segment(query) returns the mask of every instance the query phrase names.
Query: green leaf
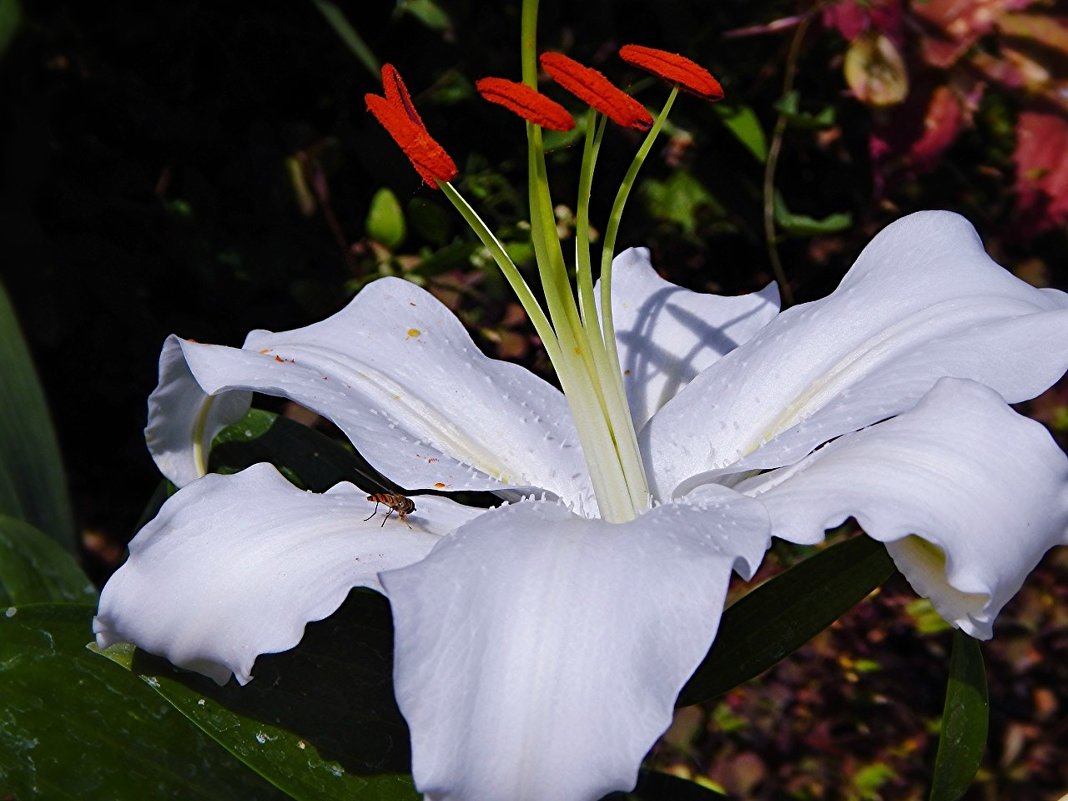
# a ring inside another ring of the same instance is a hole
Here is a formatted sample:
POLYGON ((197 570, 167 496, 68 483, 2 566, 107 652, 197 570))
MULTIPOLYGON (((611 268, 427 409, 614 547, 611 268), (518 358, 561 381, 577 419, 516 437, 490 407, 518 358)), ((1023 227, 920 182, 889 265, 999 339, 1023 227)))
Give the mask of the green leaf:
POLYGON ((354 55, 366 68, 376 80, 379 79, 380 63, 373 53, 350 23, 336 4, 327 0, 312 0, 317 8, 338 36, 354 55))
POLYGON ((368 236, 391 250, 395 249, 402 244, 406 236, 406 225, 403 211, 394 193, 387 188, 380 188, 373 196, 365 225, 368 236))
POLYGON ((426 276, 432 276, 458 269, 471 269, 473 255, 478 252, 481 246, 470 242, 458 241, 444 246, 425 257, 419 266, 419 273, 426 276))
POLYGON ((696 230, 699 217, 702 213, 710 213, 716 216, 723 216, 724 209, 703 184, 686 171, 676 171, 665 180, 646 179, 640 185, 639 192, 649 213, 657 220, 671 222, 677 225, 686 233, 691 234, 696 230))
POLYGON ((45 534, 27 523, 11 517, 0 515, 0 605, 40 603, 50 602, 95 603, 97 594, 91 582, 70 554, 45 534))
POLYGON ((799 111, 799 94, 795 89, 775 103, 774 108, 783 115, 791 126, 804 129, 824 129, 832 126, 835 121, 835 110, 833 106, 827 106, 815 114, 799 111))
POLYGON ((59 449, 43 393, 13 309, 5 290, 0 285, 0 410, 0 483, 0 513, 20 518, 43 531, 68 550, 74 551, 74 526, 59 449))
POLYGON ((786 206, 780 192, 776 190, 774 197, 774 216, 776 225, 786 233, 796 236, 804 237, 832 233, 848 229, 852 224, 852 216, 849 212, 835 213, 821 219, 792 213, 786 206))
POLYGON ((979 768, 985 748, 988 728, 988 694, 984 664, 979 642, 958 630, 954 634, 940 740, 935 765, 930 801, 955 801, 965 793, 979 768))
POLYGON ((723 123, 742 145, 746 147, 759 162, 763 163, 767 160, 768 152, 768 144, 763 130, 756 114, 750 106, 739 106, 717 103, 713 107, 723 123))
POLYGON ((883 797, 884 787, 899 776, 890 765, 878 762, 858 769, 852 779, 852 783, 855 789, 856 797, 862 801, 880 801, 883 797))
POLYGON ((418 235, 439 248, 449 242, 453 229, 453 218, 443 207, 432 201, 422 197, 414 197, 408 202, 407 210, 411 225, 418 235))
POLYGON ((4 54, 14 38, 21 22, 22 16, 19 0, 0 0, 0 57, 4 54))
POLYGON ((281 654, 262 655, 256 660, 254 681, 242 688, 232 682, 222 688, 204 677, 175 669, 164 661, 127 647, 109 649, 103 654, 129 668, 191 721, 240 760, 297 800, 417 801, 409 773, 408 731, 392 697, 392 622, 387 600, 375 593, 356 590, 339 611, 326 620, 309 625, 299 647, 281 654))
POLYGON ((338 441, 302 424, 269 412, 253 409, 242 420, 223 429, 214 439, 209 464, 211 472, 234 473, 260 462, 270 462, 297 486, 321 493, 342 481, 349 481, 369 492, 402 490, 380 474, 356 453, 338 441))
POLYGON ((934 608, 929 599, 923 598, 918 598, 905 606, 905 611, 915 624, 917 631, 921 634, 936 634, 953 628, 934 608))
POLYGON ((758 675, 798 648, 856 605, 894 573, 895 568, 883 545, 864 535, 829 547, 761 585, 736 602, 724 612, 715 641, 707 656, 681 692, 677 705, 682 706, 713 698, 758 675))
POLYGON ((85 649, 91 635, 92 607, 64 605, 13 606, 0 616, 0 780, 2 797, 30 801, 83 801, 88 798, 115 801, 180 798, 184 801, 279 800, 285 796, 243 767, 215 743, 201 733, 134 676, 85 649))
POLYGON ((398 12, 409 14, 417 19, 428 29, 439 32, 445 31, 452 28, 452 22, 447 13, 436 3, 431 0, 402 0, 398 7, 398 12))

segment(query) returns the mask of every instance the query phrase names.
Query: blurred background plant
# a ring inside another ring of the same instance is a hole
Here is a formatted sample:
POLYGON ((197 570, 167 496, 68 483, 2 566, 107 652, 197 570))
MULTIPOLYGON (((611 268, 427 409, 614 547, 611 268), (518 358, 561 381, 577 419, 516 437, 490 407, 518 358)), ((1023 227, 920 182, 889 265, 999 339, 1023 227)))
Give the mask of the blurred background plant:
MULTIPOLYGON (((463 189, 518 261, 530 261, 525 208, 525 145, 522 124, 477 99, 472 82, 485 74, 518 77, 518 2, 314 0, 281 4, 0 2, 1 274, 41 377, 65 461, 80 552, 89 575, 100 581, 116 567, 159 480, 140 433, 162 339, 171 331, 202 341, 238 344, 251 328, 289 329, 323 318, 375 277, 398 274, 427 287, 458 312, 485 351, 550 373, 532 330, 495 269, 440 197, 425 187, 363 108, 363 93, 377 90, 379 60, 400 65, 430 129, 459 162, 463 189)), ((680 100, 625 217, 619 246, 646 245, 666 278, 693 289, 731 294, 753 290, 780 276, 792 301, 810 300, 830 291, 874 232, 913 209, 950 208, 972 219, 996 260, 1035 285, 1068 287, 1068 8, 1039 0, 842 0, 838 2, 542 1, 541 48, 563 50, 637 90, 647 81, 614 57, 617 47, 631 41, 681 52, 703 63, 722 81, 728 97, 716 106, 680 100)), ((654 758, 658 767, 725 788, 739 798, 861 799, 922 798, 933 758, 945 676, 947 636, 901 582, 893 582, 794 657, 715 704, 685 709, 654 758)), ((971 798, 1056 799, 1068 789, 1068 557, 1053 553, 1001 619, 999 637, 985 648, 991 675, 991 746, 971 798)), ((560 230, 571 230, 579 153, 572 134, 553 135, 550 168, 560 230)), ((593 220, 603 220, 615 186, 638 142, 617 128, 606 137, 593 196, 593 220)), ((1062 438, 1068 433, 1068 389, 1062 386, 1033 402, 1029 410, 1062 438)), ((765 575, 794 558, 784 549, 765 567, 765 575)))

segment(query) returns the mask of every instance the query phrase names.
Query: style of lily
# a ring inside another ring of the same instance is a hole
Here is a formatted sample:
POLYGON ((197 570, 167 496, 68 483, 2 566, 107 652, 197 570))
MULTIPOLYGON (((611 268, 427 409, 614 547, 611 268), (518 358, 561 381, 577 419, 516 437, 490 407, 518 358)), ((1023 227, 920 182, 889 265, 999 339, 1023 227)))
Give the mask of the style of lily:
POLYGON ((623 53, 677 85, 656 119, 597 73, 555 53, 541 60, 547 72, 602 113, 588 116, 581 185, 587 198, 606 116, 650 133, 622 187, 606 231, 599 286, 592 281, 587 205, 578 203, 577 302, 569 285, 546 184, 541 125, 565 126, 571 115, 536 91, 532 2, 524 4, 523 84, 494 79, 480 87, 487 97, 529 118, 531 226, 547 313, 495 238, 451 184, 456 167, 426 130, 396 69, 383 69, 385 92, 367 102, 425 178, 454 202, 512 282, 555 366, 562 392, 521 367, 482 356, 457 318, 430 294, 405 280, 385 278, 368 285, 344 310, 321 322, 288 332, 253 331, 240 349, 170 337, 164 347, 146 435, 157 464, 181 489, 131 543, 129 559, 104 588, 95 627, 101 647, 125 640, 217 680, 251 681, 256 656, 295 647, 307 623, 331 615, 355 586, 388 595, 395 619, 395 696, 411 730, 415 786, 430 799, 445 801, 586 801, 633 787, 642 758, 670 723, 675 698, 714 640, 732 570, 750 579, 774 535, 796 543, 815 543, 850 515, 888 548, 898 568, 947 621, 976 637, 989 638, 994 618, 1050 546, 1068 543, 1068 460, 1042 426, 1009 408, 1049 388, 1068 369, 1068 295, 1027 285, 990 260, 969 223, 948 211, 911 214, 878 234, 830 297, 779 312, 775 287, 741 298, 686 291, 658 277, 644 249, 611 256, 626 193, 681 87, 713 99, 719 84, 693 62, 644 47, 623 53), (229 476, 206 474, 206 451, 215 432, 245 415, 253 391, 289 398, 333 421, 375 467, 407 488, 494 491, 515 501, 490 510, 467 508, 445 497, 421 495, 406 524, 372 517, 364 492, 342 483, 322 495, 300 491, 266 463, 229 476))

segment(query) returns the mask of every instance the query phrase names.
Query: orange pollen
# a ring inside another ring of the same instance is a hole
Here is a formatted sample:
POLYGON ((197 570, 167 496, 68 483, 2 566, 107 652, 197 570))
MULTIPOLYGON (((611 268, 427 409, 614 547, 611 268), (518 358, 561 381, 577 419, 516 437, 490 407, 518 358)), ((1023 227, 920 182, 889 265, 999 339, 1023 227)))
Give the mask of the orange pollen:
POLYGON ((556 83, 620 125, 641 130, 647 130, 653 125, 653 118, 641 104, 615 86, 599 71, 585 66, 560 53, 546 52, 539 56, 540 65, 556 83))
POLYGON ((574 120, 564 107, 525 84, 495 77, 488 77, 476 81, 476 89, 484 99, 507 109, 526 120, 547 129, 558 131, 568 131, 574 128, 574 120))
POLYGON ((620 57, 626 62, 649 72, 693 94, 713 102, 723 98, 724 93, 721 85, 708 71, 690 59, 674 53, 638 45, 626 45, 619 50, 620 57))
POLYGON ((382 66, 381 75, 386 99, 403 110, 410 120, 425 129, 425 125, 417 111, 405 84, 396 68, 387 63, 382 66))
POLYGON ((399 146, 427 185, 437 189, 437 182, 447 182, 453 179, 458 171, 455 164, 441 145, 432 138, 416 115, 414 120, 408 113, 402 102, 392 101, 389 98, 367 93, 365 100, 368 109, 399 146))

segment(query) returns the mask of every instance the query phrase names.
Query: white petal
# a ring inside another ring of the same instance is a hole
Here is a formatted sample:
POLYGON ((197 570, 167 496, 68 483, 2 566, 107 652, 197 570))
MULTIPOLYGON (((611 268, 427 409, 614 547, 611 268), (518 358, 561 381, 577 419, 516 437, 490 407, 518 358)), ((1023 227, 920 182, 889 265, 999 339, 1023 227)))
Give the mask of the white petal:
POLYGON ((1033 397, 1056 381, 1068 367, 1068 294, 1029 287, 988 258, 973 228, 962 217, 946 212, 926 212, 908 216, 885 229, 870 243, 837 290, 827 298, 787 310, 750 340, 703 372, 649 423, 641 438, 659 497, 685 492, 706 471, 729 472, 776 467, 797 461, 823 442, 908 409, 942 376, 969 378, 993 387, 1010 403, 1033 397))
POLYGON ((774 535, 796 542, 817 542, 827 530, 853 515, 872 537, 886 543, 899 569, 921 595, 927 596, 942 616, 973 636, 989 638, 993 620, 1050 546, 1068 543, 1068 459, 1040 424, 1014 413, 993 390, 968 380, 944 379, 913 409, 894 419, 837 439, 798 464, 742 482, 737 489, 758 496, 771 513, 774 535))
POLYGON ((390 596, 396 632, 395 687, 398 703, 411 728, 415 785, 433 801, 593 801, 609 791, 633 787, 642 757, 670 723, 676 694, 707 652, 716 631, 732 565, 754 571, 768 544, 766 515, 760 504, 724 489, 724 496, 705 500, 700 507, 664 506, 623 525, 578 517, 553 502, 528 502, 491 511, 442 540, 425 561, 381 576, 390 596))
POLYGON ((127 641, 224 684, 232 672, 241 684, 248 683, 256 655, 283 651, 298 644, 307 622, 323 619, 339 607, 352 587, 367 587, 381 591, 377 572, 417 562, 450 530, 483 512, 432 496, 414 498, 418 509, 403 522, 395 516, 384 522, 363 493, 350 484, 339 484, 323 495, 298 490, 268 464, 258 464, 232 476, 209 475, 188 485, 165 503, 158 514, 131 542, 129 559, 104 587, 94 628, 100 647, 127 641))
MULTIPOLYGON (((566 401, 558 390, 517 365, 487 358, 480 353, 456 317, 429 293, 404 280, 388 278, 371 283, 342 311, 321 322, 288 332, 253 331, 241 349, 178 340, 189 369, 204 391, 214 396, 234 390, 253 390, 291 399, 333 420, 375 467, 406 488, 492 490, 509 486, 545 489, 582 506, 591 496, 588 477, 566 401)), ((188 430, 155 425, 156 452, 189 449, 188 430)))
POLYGON ((176 485, 182 487, 205 474, 211 441, 220 430, 244 417, 249 410, 252 392, 237 391, 211 396, 205 393, 191 373, 183 355, 179 338, 172 335, 165 342, 160 356, 158 384, 148 398, 148 424, 145 430, 146 443, 161 473, 176 485))
POLYGON ((621 253, 613 262, 613 318, 625 388, 636 430, 640 429, 661 407, 703 370, 752 336, 779 313, 779 298, 775 283, 759 292, 744 296, 728 297, 695 292, 674 285, 660 277, 652 267, 647 248, 632 248, 621 253))

